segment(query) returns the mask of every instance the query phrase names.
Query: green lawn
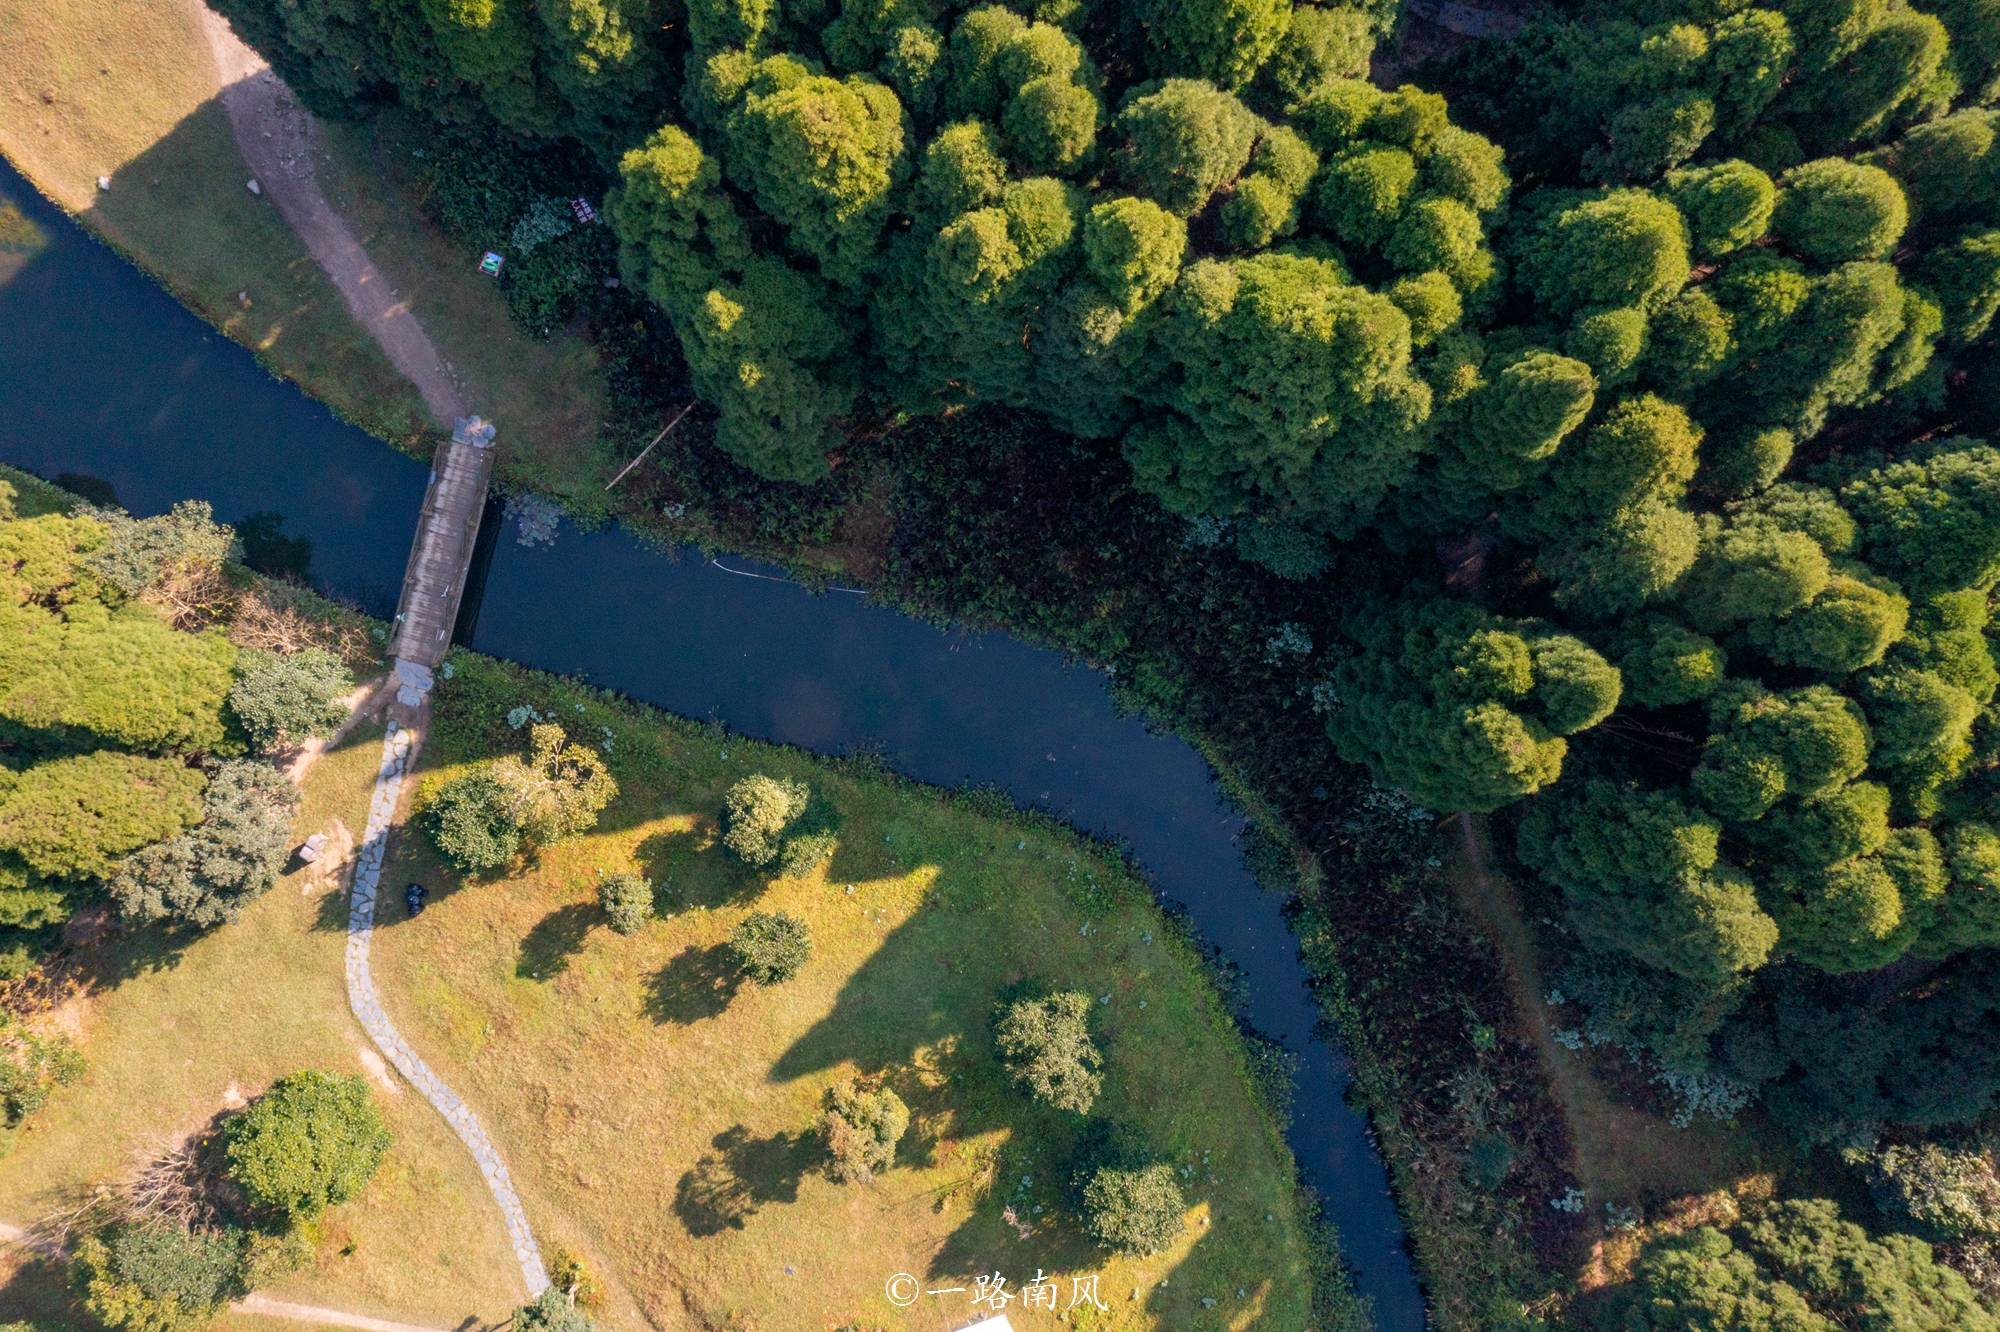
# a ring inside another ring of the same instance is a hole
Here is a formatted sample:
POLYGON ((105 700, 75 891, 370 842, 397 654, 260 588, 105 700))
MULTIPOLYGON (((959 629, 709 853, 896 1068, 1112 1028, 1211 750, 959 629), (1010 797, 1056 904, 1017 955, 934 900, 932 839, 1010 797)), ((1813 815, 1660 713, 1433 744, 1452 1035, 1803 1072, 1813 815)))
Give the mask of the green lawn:
MULTIPOLYGON (((1069 1326, 1188 1329, 1309 1327, 1308 1259, 1286 1148, 1250 1088, 1244 1047, 1197 958, 1130 873, 1056 824, 610 701, 586 689, 459 653, 423 755, 431 775, 522 744, 503 718, 519 702, 553 713, 576 738, 602 743, 623 790, 595 833, 555 846, 501 881, 457 884, 415 835, 401 838, 384 881, 426 880, 439 893, 423 916, 377 932, 375 974, 404 1034, 478 1110, 507 1155, 542 1242, 569 1245, 606 1276, 614 1324, 641 1312, 659 1325, 788 1329, 842 1325, 952 1328, 971 1318, 966 1295, 933 1297, 902 1313, 884 1299, 885 1281, 903 1271, 941 1288, 998 1269, 1016 1289, 1042 1269, 1061 1278, 1096 1272, 1110 1312, 1069 1326), (1076 1122, 1038 1109, 1006 1081, 991 1050, 990 1016, 997 997, 1018 985, 1081 988, 1110 999, 1094 1010, 1108 1063, 1099 1113, 1135 1125, 1182 1172, 1190 1206, 1184 1240, 1154 1259, 1108 1259, 1054 1221, 1076 1122), (726 785, 753 770, 799 776, 829 796, 845 817, 841 846, 826 872, 769 883, 725 857, 714 818, 726 785), (870 1186, 837 1186, 822 1175, 811 1129, 823 1089, 855 1071, 884 1077, 914 1111, 897 1167, 870 1186), (814 956, 799 979, 769 990, 735 985, 721 953, 729 928, 753 907, 790 910, 812 923, 814 956), (594 902, 598 875, 633 868, 653 879, 667 915, 630 938, 609 932, 594 902)), ((1018 1327, 1057 1325, 1013 1307, 1018 1327)))
MULTIPOLYGON (((282 1074, 309 1067, 364 1073, 370 1069, 365 1038, 347 1011, 342 978, 345 900, 341 893, 306 892, 302 874, 288 875, 237 922, 204 936, 176 956, 143 936, 100 949, 94 959, 102 985, 60 1009, 54 1020, 75 1034, 90 1065, 86 1076, 26 1123, 0 1167, 0 1218, 22 1225, 99 1182, 117 1178, 147 1147, 204 1126, 237 1096, 251 1097, 282 1074)), ((498 1214, 464 1148, 430 1107, 398 1081, 394 1092, 369 1075, 396 1140, 386 1164, 360 1199, 333 1212, 317 1266, 263 1292, 280 1298, 451 1327, 470 1316, 494 1321, 523 1297, 498 1214)), ((379 757, 380 728, 364 728, 309 772, 295 833, 301 838, 339 818, 358 835, 379 757)), ((0 1265, 0 1318, 61 1315, 65 1303, 60 1284, 31 1270, 8 1276, 0 1265)))

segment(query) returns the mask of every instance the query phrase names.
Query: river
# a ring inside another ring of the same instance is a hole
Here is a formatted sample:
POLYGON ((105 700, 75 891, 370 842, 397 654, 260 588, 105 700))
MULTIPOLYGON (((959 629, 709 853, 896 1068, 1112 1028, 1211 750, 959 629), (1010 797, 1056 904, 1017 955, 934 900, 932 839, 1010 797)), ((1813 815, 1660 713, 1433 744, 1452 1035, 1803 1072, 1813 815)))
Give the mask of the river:
MULTIPOLYGON (((1186 907, 1198 932, 1242 970, 1251 1022, 1301 1057, 1291 1142, 1305 1180, 1321 1193, 1382 1332, 1416 1332, 1426 1321, 1404 1234, 1364 1117, 1344 1102, 1351 1072, 1344 1053, 1315 1035, 1318 1011, 1278 900, 1255 885, 1239 854, 1244 820, 1218 792, 1211 769, 1189 745, 1115 709, 1105 676, 1002 634, 945 631, 844 593, 811 594, 755 561, 659 553, 616 527, 583 534, 567 526, 552 546, 523 547, 510 520, 496 533, 468 643, 478 651, 593 682, 688 717, 714 719, 745 734, 827 752, 870 748, 901 773, 943 786, 986 782, 1097 835, 1126 841, 1160 893, 1186 907)), ((0 201, 17 205, 46 242, 22 263, 0 251, 0 460, 49 477, 96 478, 132 513, 153 514, 186 497, 209 500, 220 520, 278 531, 295 542, 310 580, 382 617, 392 613, 428 471, 264 371, 247 351, 216 332, 38 196, 0 160, 0 201)))

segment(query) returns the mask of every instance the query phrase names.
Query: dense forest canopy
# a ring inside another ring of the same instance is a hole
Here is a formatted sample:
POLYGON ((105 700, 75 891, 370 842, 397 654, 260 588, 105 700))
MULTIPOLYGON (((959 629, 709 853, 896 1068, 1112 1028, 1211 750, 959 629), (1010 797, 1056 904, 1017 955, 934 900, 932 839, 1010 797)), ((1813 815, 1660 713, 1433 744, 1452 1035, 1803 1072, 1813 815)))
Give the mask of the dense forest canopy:
POLYGON ((2000 944, 2000 719, 1993 600, 2000 573, 2000 412, 1985 375, 2000 287, 2000 6, 1975 0, 1633 0, 1549 5, 1514 40, 1473 44, 1392 88, 1369 81, 1371 55, 1400 7, 1255 0, 1042 0, 972 6, 923 0, 229 0, 220 7, 319 111, 347 115, 387 101, 526 149, 568 151, 603 188, 623 277, 665 313, 724 452, 770 480, 812 486, 884 424, 992 404, 1038 413, 1051 433, 1114 442, 1131 486, 1199 537, 1338 603, 1343 638, 1302 681, 1340 754, 1435 810, 1510 811, 1519 857, 1561 893, 1579 948, 1566 982, 1607 1030, 1669 1063, 1765 1088, 1771 1108, 1809 1139, 1977 1116, 2000 1099, 2000 1001, 1987 951, 2000 944), (1860 990, 1845 979, 1898 966, 1905 980, 1860 990), (1447 581, 1432 552, 1471 551, 1447 581))

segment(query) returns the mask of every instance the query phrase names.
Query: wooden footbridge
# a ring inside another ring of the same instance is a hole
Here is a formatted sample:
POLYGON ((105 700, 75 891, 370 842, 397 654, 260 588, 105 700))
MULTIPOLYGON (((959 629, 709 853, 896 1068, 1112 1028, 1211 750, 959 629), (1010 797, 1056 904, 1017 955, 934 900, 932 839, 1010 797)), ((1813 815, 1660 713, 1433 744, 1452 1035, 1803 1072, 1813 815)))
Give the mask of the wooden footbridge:
POLYGON ((405 685, 422 692, 429 687, 430 673, 447 655, 478 535, 495 461, 495 427, 476 416, 457 419, 450 439, 439 447, 434 461, 401 591, 389 652, 405 685))

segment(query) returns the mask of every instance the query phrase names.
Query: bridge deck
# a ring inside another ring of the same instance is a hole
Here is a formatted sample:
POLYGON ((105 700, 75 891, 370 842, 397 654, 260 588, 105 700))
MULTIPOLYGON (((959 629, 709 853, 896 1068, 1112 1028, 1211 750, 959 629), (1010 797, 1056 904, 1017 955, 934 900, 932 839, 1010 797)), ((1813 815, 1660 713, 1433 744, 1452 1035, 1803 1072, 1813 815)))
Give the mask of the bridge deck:
POLYGON ((428 668, 435 667, 447 653, 477 538, 494 464, 494 428, 477 417, 460 420, 451 437, 436 453, 402 589, 389 655, 428 668))

